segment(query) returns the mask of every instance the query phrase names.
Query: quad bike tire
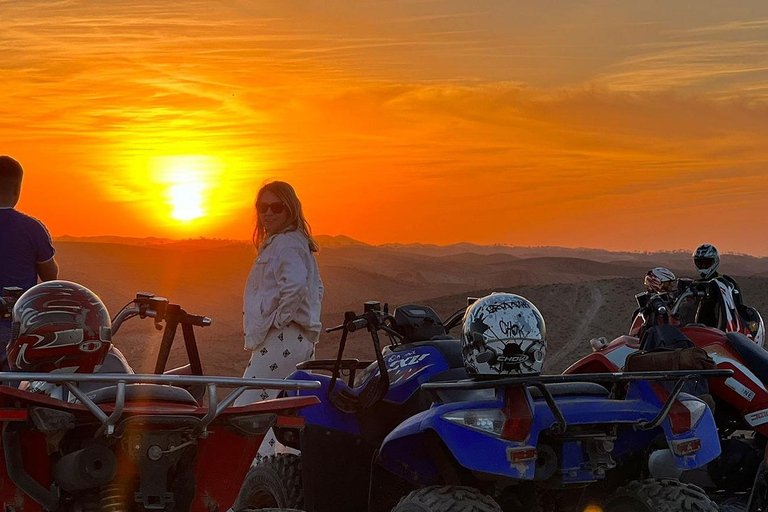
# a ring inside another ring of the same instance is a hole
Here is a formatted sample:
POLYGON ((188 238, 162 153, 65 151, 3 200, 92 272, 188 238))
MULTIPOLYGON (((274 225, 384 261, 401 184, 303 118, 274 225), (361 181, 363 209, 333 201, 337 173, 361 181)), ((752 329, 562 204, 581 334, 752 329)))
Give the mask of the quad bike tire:
POLYGON ((245 512, 250 510, 299 509, 303 508, 304 502, 301 457, 293 454, 280 454, 270 456, 260 461, 249 470, 233 508, 234 512, 245 512))
POLYGON ((635 481, 614 491, 611 497, 603 506, 604 512, 718 512, 718 506, 705 493, 702 489, 694 485, 682 483, 676 480, 658 479, 647 479, 635 481))
POLYGON ((471 487, 445 486, 434 486, 416 490, 401 499, 391 512, 501 512, 499 505, 490 497, 471 487))

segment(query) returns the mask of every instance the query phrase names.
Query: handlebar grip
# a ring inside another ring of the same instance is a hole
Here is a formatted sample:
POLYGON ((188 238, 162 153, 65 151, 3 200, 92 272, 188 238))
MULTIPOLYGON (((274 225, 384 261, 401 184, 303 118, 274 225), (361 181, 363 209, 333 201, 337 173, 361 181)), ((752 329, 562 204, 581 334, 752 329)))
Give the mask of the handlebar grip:
POLYGON ((196 315, 187 314, 186 317, 187 322, 195 326, 203 327, 210 326, 213 321, 208 317, 196 315))
POLYGON ((368 326, 368 321, 364 318, 359 318, 354 320, 347 323, 346 325, 349 332, 354 332, 359 329, 362 329, 368 326))

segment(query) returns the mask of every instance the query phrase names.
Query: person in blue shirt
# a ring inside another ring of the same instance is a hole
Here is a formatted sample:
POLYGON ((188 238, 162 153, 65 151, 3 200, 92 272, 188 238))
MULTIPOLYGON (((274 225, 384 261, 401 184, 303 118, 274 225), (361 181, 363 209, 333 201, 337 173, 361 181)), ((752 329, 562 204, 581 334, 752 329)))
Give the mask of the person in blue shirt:
MULTIPOLYGON (((0 156, 0 290, 5 287, 20 287, 24 292, 38 283, 38 278, 42 281, 57 280, 59 268, 54 256, 55 252, 50 235, 44 225, 38 220, 14 209, 20 198, 23 173, 23 169, 19 162, 8 156, 0 156)), ((4 370, 8 369, 6 346, 11 336, 11 320, 0 320, 0 367, 4 370)))

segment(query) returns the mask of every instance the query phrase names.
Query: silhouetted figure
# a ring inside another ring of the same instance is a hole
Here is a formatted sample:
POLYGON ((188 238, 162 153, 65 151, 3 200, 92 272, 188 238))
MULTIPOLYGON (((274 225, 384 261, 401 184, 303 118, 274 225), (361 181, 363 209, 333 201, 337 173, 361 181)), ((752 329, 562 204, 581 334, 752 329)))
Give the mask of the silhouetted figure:
MULTIPOLYGON (((44 225, 36 219, 14 209, 20 198, 23 174, 22 166, 10 156, 0 156, 0 290, 4 287, 18 287, 25 291, 38 283, 38 278, 42 281, 56 280, 58 276, 58 265, 54 256, 55 252, 50 235, 44 225)), ((3 370, 7 370, 6 347, 11 335, 11 319, 0 320, 0 364, 3 370)))

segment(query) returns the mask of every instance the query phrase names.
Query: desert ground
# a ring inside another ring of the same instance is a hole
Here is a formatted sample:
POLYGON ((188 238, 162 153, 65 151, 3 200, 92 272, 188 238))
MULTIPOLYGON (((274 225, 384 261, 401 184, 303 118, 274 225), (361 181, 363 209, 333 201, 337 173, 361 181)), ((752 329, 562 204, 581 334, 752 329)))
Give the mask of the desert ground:
MULTIPOLYGON (((343 237, 321 236, 318 260, 325 289, 322 319, 324 326, 337 325, 347 310, 361 311, 365 300, 380 300, 394 306, 410 302, 430 305, 444 318, 466 304, 466 298, 481 296, 493 291, 510 291, 533 300, 546 319, 549 341, 546 372, 558 372, 589 351, 589 338, 603 336, 611 339, 626 331, 635 305, 633 295, 641 290, 644 273, 653 266, 668 266, 680 277, 692 277, 693 266, 688 252, 648 253, 620 253, 597 250, 536 247, 482 246, 463 243, 451 246, 407 245, 372 246, 343 237)), ((64 237, 55 240, 61 278, 81 283, 100 295, 113 315, 138 292, 150 292, 170 299, 191 313, 207 315, 213 319, 212 326, 196 331, 205 373, 240 376, 250 355, 243 350, 242 323, 242 290, 256 252, 250 243, 215 240, 174 241, 157 239, 126 239, 106 237, 79 239, 64 237)), ((729 254, 724 256, 720 269, 740 281, 745 300, 764 314, 768 313, 768 259, 729 254)), ((135 319, 125 324, 113 340, 137 371, 152 371, 161 334, 153 328, 152 321, 135 319)), ((370 360, 372 348, 365 332, 350 336, 347 356, 370 360)), ((334 358, 337 346, 337 334, 323 334, 317 348, 317 358, 334 358)), ((180 332, 168 367, 186 363, 180 332)))

